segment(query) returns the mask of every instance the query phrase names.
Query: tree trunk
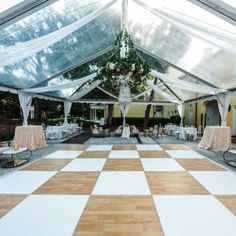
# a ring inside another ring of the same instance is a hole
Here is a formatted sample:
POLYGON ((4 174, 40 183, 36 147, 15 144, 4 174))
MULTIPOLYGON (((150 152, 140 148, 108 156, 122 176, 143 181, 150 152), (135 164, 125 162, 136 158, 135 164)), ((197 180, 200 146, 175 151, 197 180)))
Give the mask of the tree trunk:
MULTIPOLYGON (((143 128, 147 128, 148 126, 150 114, 151 108, 152 105, 150 104, 148 105, 147 106, 145 111, 145 115, 143 124, 143 128)), ((151 101, 155 98, 154 97, 155 94, 153 89, 150 94, 149 101, 151 101)), ((157 84, 157 80, 159 79, 155 78, 154 83, 155 86, 157 84)))
POLYGON ((112 125, 113 114, 113 110, 114 104, 109 104, 108 107, 108 118, 107 125, 110 126, 112 125))

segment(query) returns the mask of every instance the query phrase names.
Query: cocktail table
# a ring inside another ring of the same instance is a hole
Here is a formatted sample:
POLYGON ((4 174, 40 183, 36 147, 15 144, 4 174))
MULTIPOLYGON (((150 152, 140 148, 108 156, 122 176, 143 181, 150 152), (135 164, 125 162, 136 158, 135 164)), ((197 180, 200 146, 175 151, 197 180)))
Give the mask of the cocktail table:
POLYGON ((17 167, 26 163, 27 162, 28 162, 32 155, 32 151, 26 148, 19 148, 19 150, 14 150, 13 148, 9 148, 11 149, 8 149, 2 152, 2 155, 8 155, 12 157, 10 158, 12 159, 8 160, 1 165, 2 168, 10 168, 17 167), (17 155, 24 152, 26 152, 29 151, 30 153, 30 155, 28 159, 17 159, 17 155))

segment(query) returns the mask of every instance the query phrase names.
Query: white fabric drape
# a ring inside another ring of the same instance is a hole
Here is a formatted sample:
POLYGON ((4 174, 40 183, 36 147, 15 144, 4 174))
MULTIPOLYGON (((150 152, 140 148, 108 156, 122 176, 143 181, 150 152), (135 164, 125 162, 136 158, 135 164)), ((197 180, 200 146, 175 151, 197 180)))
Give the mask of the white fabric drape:
POLYGON ((87 87, 78 91, 78 92, 71 96, 70 101, 74 101, 79 100, 79 99, 87 94, 93 90, 101 83, 103 82, 100 80, 98 80, 96 81, 87 87))
POLYGON ((98 9, 86 16, 71 24, 53 32, 43 36, 21 43, 1 49, 0 50, 0 67, 16 63, 26 58, 31 56, 40 51, 47 48, 51 45, 61 40, 90 22, 102 14, 110 7, 117 2, 117 0, 113 0, 107 4, 99 9, 98 9))
POLYGON ((125 119, 130 107, 130 103, 126 102, 128 103, 120 103, 120 109, 122 114, 123 120, 123 127, 126 123, 126 120, 125 119))
POLYGON ((230 102, 231 96, 231 92, 226 92, 228 93, 220 94, 217 96, 218 103, 218 107, 221 118, 221 126, 227 126, 227 119, 228 109, 230 102))
POLYGON ((23 113, 23 126, 27 126, 28 124, 28 120, 27 122, 28 118, 30 109, 32 100, 32 94, 23 92, 24 91, 19 91, 18 94, 20 105, 21 108, 23 113))
POLYGON ((51 86, 39 87, 35 88, 25 89, 22 91, 33 93, 39 93, 55 91, 66 89, 77 87, 91 80, 97 76, 97 73, 93 73, 93 74, 87 76, 70 82, 63 84, 55 85, 51 86))
POLYGON ((130 105, 132 100, 131 97, 130 86, 128 84, 127 79, 126 81, 124 77, 123 79, 120 79, 120 82, 119 87, 120 85, 119 98, 120 108, 122 113, 123 119, 123 124, 124 126, 126 122, 125 121, 126 116, 129 110, 130 105))
POLYGON ((68 124, 68 122, 67 118, 70 112, 72 106, 72 102, 68 101, 64 101, 64 125, 68 124))
POLYGON ((201 21, 192 18, 188 16, 184 16, 172 10, 159 6, 158 9, 154 9, 142 2, 138 0, 132 0, 135 2, 140 6, 147 10, 153 14, 179 27, 183 30, 189 32, 193 35, 197 36, 199 38, 210 43, 227 50, 232 53, 236 53, 236 48, 235 43, 236 39, 236 35, 232 33, 213 26, 201 21))
POLYGON ((161 79, 163 82, 169 86, 175 87, 184 90, 198 93, 205 94, 215 95, 217 93, 227 92, 223 89, 219 89, 204 85, 202 85, 186 81, 178 79, 168 75, 164 74, 152 69, 150 73, 152 75, 156 77, 161 79))
POLYGON ((150 88, 154 90, 156 93, 169 101, 177 104, 181 104, 183 102, 174 97, 170 95, 158 87, 158 85, 154 85, 153 83, 149 82, 148 83, 150 88))
POLYGON ((121 25, 121 30, 124 31, 122 30, 127 30, 128 26, 128 0, 123 0, 122 5, 122 10, 121 25))
POLYGON ((181 128, 183 125, 183 120, 184 116, 185 106, 184 104, 181 104, 177 106, 179 115, 181 119, 180 126, 181 128))

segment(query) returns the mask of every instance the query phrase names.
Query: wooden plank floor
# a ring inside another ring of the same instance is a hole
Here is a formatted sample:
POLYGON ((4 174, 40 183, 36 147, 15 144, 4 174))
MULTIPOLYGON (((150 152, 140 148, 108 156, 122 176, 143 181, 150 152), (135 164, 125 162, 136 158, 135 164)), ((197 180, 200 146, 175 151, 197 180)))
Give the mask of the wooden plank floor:
POLYGON ((79 236, 149 236, 177 235, 186 236, 195 235, 234 236, 236 231, 236 175, 224 168, 182 145, 134 145, 78 145, 68 144, 64 149, 51 154, 45 158, 37 160, 18 170, 0 179, 0 235, 41 235, 46 236, 59 235, 66 236, 70 235, 79 236))
POLYGON ((75 230, 74 236, 100 236, 104 235, 109 236, 119 235, 148 236, 160 236, 164 235, 162 229, 159 219, 154 208, 154 204, 152 198, 147 196, 143 197, 130 197, 92 196, 89 201, 85 209, 80 221, 75 230))

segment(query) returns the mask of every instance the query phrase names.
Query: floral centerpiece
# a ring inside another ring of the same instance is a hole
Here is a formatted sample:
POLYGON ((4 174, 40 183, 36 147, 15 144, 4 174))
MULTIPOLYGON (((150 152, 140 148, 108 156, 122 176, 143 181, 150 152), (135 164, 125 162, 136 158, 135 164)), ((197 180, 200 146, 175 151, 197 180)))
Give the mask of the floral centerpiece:
POLYGON ((114 89, 119 87, 121 80, 126 80, 131 88, 146 84, 147 76, 150 71, 148 64, 142 59, 138 55, 133 45, 133 43, 129 35, 126 31, 121 31, 118 35, 116 39, 114 49, 111 57, 103 62, 101 67, 98 68, 98 74, 103 80, 107 87, 114 89))

